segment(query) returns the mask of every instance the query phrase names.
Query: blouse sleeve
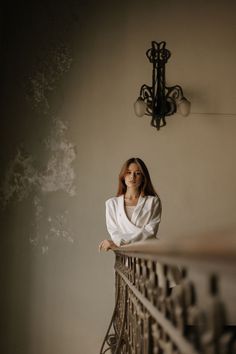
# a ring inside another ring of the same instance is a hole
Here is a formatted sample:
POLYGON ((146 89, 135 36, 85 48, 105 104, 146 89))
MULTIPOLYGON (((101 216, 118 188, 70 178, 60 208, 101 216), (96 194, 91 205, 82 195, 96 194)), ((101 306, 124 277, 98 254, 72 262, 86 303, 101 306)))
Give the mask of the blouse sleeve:
POLYGON ((136 234, 132 235, 130 242, 131 243, 139 241, 144 241, 150 238, 154 238, 155 237, 158 239, 157 233, 161 219, 162 207, 160 199, 156 197, 153 204, 151 215, 149 222, 141 228, 140 227, 140 231, 136 234))
POLYGON ((115 208, 113 204, 108 200, 107 202, 106 200, 106 224, 109 235, 110 234, 112 241, 118 246, 122 246, 120 245, 125 244, 125 240, 123 239, 122 238, 122 234, 118 227, 117 221, 116 218, 115 208))

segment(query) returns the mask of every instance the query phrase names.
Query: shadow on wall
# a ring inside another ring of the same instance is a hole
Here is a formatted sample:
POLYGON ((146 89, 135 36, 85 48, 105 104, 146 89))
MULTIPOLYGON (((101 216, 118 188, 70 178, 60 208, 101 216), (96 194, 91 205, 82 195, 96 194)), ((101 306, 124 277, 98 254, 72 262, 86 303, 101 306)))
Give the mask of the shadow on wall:
POLYGON ((14 1, 5 5, 3 16, 3 24, 1 68, 4 86, 2 109, 4 117, 1 132, 1 140, 4 147, 0 153, 1 163, 0 180, 1 250, 1 276, 2 336, 0 352, 8 354, 16 353, 32 354, 31 347, 32 320, 37 312, 37 306, 32 295, 32 285, 35 274, 35 254, 45 254, 49 252, 50 240, 62 240, 70 243, 74 242, 73 231, 70 226, 70 216, 68 208, 71 198, 76 196, 74 163, 76 156, 75 144, 69 140, 67 135, 68 123, 63 112, 63 91, 67 75, 73 66, 71 51, 67 44, 66 38, 76 17, 71 6, 56 3, 26 2, 23 6, 14 1), (56 205, 62 193, 64 204, 56 205))

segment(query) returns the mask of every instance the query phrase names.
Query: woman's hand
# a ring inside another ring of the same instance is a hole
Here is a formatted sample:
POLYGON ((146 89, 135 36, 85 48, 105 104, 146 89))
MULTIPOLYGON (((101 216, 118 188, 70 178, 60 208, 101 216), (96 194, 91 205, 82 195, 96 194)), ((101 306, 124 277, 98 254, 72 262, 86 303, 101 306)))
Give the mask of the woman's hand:
POLYGON ((99 251, 103 250, 106 251, 110 250, 111 248, 111 250, 118 247, 113 241, 105 239, 105 240, 102 241, 99 245, 99 251))

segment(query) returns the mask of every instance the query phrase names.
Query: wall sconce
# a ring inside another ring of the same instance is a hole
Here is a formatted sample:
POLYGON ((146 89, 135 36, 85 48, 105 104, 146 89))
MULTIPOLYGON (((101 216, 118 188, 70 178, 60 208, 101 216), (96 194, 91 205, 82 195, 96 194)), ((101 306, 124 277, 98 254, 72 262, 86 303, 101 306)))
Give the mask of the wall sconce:
POLYGON ((166 87, 165 76, 165 65, 170 57, 171 55, 170 51, 166 49, 166 42, 163 41, 159 43, 152 41, 152 47, 146 51, 146 56, 153 65, 152 76, 152 87, 145 84, 141 86, 139 98, 137 100, 134 105, 135 114, 140 117, 147 115, 152 117, 150 124, 158 130, 162 127, 166 125, 166 117, 172 115, 177 111, 183 116, 189 116, 191 103, 184 97, 182 88, 178 85, 170 87, 166 87))

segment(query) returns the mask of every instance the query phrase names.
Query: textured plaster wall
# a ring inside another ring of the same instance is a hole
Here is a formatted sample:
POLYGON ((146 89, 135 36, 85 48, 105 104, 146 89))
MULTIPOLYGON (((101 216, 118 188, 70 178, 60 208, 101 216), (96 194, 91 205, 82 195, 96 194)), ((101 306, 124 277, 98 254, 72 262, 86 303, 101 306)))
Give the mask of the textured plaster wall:
POLYGON ((98 254, 96 245, 107 235, 104 220, 104 201, 115 193, 117 186, 117 175, 123 161, 133 155, 143 158, 149 167, 153 181, 161 196, 163 205, 163 216, 159 236, 166 238, 196 237, 201 233, 211 233, 213 238, 235 228, 236 194, 235 140, 236 122, 235 70, 236 52, 234 44, 236 32, 234 14, 236 9, 234 1, 199 1, 189 6, 189 1, 110 1, 70 1, 63 4, 54 3, 28 2, 24 7, 11 3, 4 10, 1 66, 4 85, 2 100, 0 193, 1 223, 1 304, 4 312, 1 317, 3 338, 0 351, 9 354, 97 354, 110 317, 114 301, 113 254, 98 254), (180 84, 192 104, 192 113, 187 119, 177 115, 168 119, 166 128, 158 132, 149 126, 150 118, 136 118, 132 109, 142 83, 151 84, 151 67, 145 55, 152 40, 165 40, 172 54, 167 67, 167 85, 180 84))
POLYGON ((37 166, 38 155, 34 155, 27 151, 26 144, 23 142, 18 146, 12 159, 8 161, 2 181, 0 199, 2 209, 4 210, 14 202, 21 202, 27 199, 32 199, 35 231, 30 237, 30 242, 34 245, 40 244, 44 253, 48 248, 45 243, 48 238, 53 235, 73 241, 67 230, 63 230, 62 225, 65 222, 67 210, 62 214, 53 217, 47 213, 43 214, 44 208, 42 204, 44 198, 58 191, 62 191, 71 197, 76 195, 75 180, 75 172, 73 166, 73 162, 76 157, 75 147, 73 143, 69 141, 66 136, 67 124, 66 118, 55 115, 51 112, 51 105, 48 93, 57 89, 57 84, 61 76, 69 70, 71 62, 71 58, 63 52, 64 48, 58 48, 46 57, 40 69, 36 71, 30 76, 25 78, 25 84, 31 88, 27 91, 23 85, 23 92, 25 89, 25 101, 28 100, 32 108, 32 116, 34 113, 34 109, 40 113, 43 119, 47 119, 50 124, 50 128, 47 133, 38 144, 38 154, 41 155, 45 152, 44 162, 42 167, 37 166), (48 222, 48 232, 43 236, 44 230, 40 230, 39 224, 44 224, 48 222))

